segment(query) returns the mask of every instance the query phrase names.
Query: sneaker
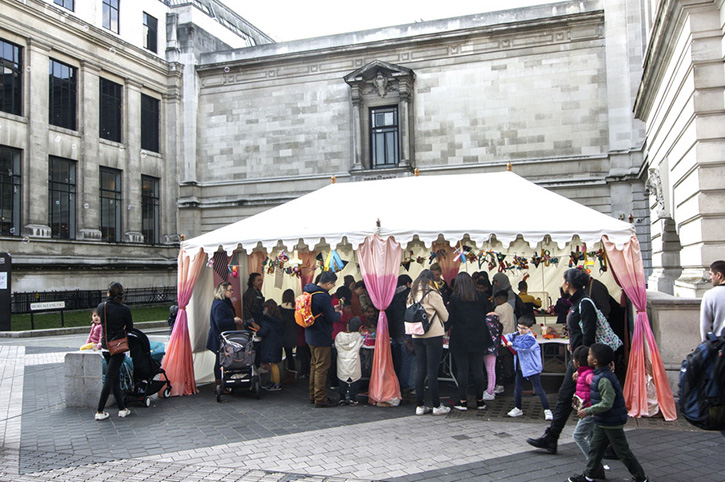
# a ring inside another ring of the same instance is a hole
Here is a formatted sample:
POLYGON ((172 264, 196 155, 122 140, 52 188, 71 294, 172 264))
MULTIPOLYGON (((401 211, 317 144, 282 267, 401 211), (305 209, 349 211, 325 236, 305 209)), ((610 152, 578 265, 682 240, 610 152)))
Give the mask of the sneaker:
POLYGON ((550 421, 553 420, 553 414, 551 410, 549 409, 545 409, 544 411, 545 419, 546 421, 550 421))
POLYGON ((349 406, 358 406, 359 404, 360 403, 356 400, 350 400, 348 403, 349 406))
POLYGON ((523 411, 517 407, 515 407, 507 413, 507 416, 512 417, 518 417, 523 415, 523 411))
POLYGON ((483 398, 481 398, 485 401, 490 401, 495 400, 495 393, 493 394, 486 391, 486 392, 483 393, 483 398))
POLYGON ((95 420, 98 421, 104 420, 110 417, 110 416, 107 412, 103 411, 105 412, 99 412, 95 413, 95 420))
POLYGON ((477 410, 483 410, 487 409, 487 407, 484 400, 476 400, 477 410))
POLYGON ((270 387, 267 389, 270 391, 280 391, 282 388, 280 384, 276 383, 275 383, 270 387))
POLYGON ((433 408, 432 413, 434 415, 444 415, 448 414, 451 410, 452 409, 448 406, 439 405, 438 407, 433 408))
POLYGON ((122 410, 119 410, 118 415, 119 418, 124 418, 130 415, 131 413, 131 411, 127 408, 126 408, 122 410))
POLYGON ((431 413, 433 409, 431 407, 421 406, 417 406, 416 409, 416 415, 422 415, 426 414, 431 413))
POLYGON ((505 390, 503 386, 501 385, 496 385, 494 390, 494 394, 499 394, 504 393, 505 390))
POLYGON ((462 411, 466 411, 468 410, 467 405, 467 403, 463 401, 458 401, 460 402, 455 403, 453 407, 455 409, 462 411))
POLYGON ((582 474, 578 474, 568 478, 568 482, 591 482, 594 480, 592 479, 588 478, 582 474))

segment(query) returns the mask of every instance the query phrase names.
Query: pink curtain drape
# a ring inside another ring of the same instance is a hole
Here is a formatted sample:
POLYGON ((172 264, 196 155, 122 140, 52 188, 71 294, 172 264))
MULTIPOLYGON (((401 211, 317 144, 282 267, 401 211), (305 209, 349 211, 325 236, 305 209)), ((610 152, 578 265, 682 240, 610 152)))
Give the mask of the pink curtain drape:
POLYGON ((358 257, 363 278, 369 295, 374 305, 379 311, 375 347, 371 377, 369 385, 369 399, 374 402, 392 403, 397 405, 401 398, 399 383, 393 367, 387 316, 384 310, 389 306, 395 293, 400 266, 402 251, 401 246, 391 237, 383 241, 379 236, 374 235, 365 239, 358 249, 358 257))
POLYGON ((655 384, 658 403, 665 420, 671 421, 677 418, 674 400, 658 347, 651 329, 646 311, 646 288, 640 246, 635 236, 620 250, 605 235, 602 240, 611 266, 621 287, 632 302, 637 312, 629 359, 627 374, 623 391, 629 415, 634 417, 649 416, 647 390, 646 386, 649 367, 655 384))
POLYGON ((186 308, 191 298, 193 289, 205 260, 204 252, 200 249, 197 253, 191 254, 181 250, 178 257, 178 271, 177 280, 179 309, 163 363, 163 367, 172 386, 171 396, 189 395, 197 393, 195 382, 191 344, 188 327, 188 319, 186 308))
POLYGON ((438 256, 432 261, 438 263, 441 267, 442 275, 443 279, 450 285, 452 280, 456 277, 460 270, 461 261, 459 256, 455 256, 455 249, 451 247, 448 242, 437 242, 432 244, 431 251, 437 253, 442 250, 446 256, 438 256))
MULTIPOLYGON (((255 251, 248 255, 248 274, 255 273, 255 272, 260 273, 264 278, 265 274, 265 269, 263 269, 262 263, 267 255, 266 253, 259 251, 255 251)), ((243 280, 243 284, 246 290, 247 279, 243 280)))

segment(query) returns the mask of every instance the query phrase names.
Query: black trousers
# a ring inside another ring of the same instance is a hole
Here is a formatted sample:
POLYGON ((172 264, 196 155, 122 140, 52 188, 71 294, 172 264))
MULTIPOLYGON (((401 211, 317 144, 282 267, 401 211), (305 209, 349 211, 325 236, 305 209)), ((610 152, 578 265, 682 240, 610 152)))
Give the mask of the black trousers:
POLYGON ((120 385, 120 369, 125 357, 125 352, 111 356, 107 351, 103 351, 103 355, 107 363, 107 370, 97 409, 98 413, 103 412, 109 395, 112 389, 119 410, 125 409, 124 399, 124 395, 120 385))
POLYGON ((572 400, 576 390, 576 383, 572 380, 572 376, 575 370, 572 361, 569 361, 563 381, 558 393, 557 402, 553 412, 553 419, 548 430, 549 435, 558 440, 559 436, 571 414, 572 410, 572 400))

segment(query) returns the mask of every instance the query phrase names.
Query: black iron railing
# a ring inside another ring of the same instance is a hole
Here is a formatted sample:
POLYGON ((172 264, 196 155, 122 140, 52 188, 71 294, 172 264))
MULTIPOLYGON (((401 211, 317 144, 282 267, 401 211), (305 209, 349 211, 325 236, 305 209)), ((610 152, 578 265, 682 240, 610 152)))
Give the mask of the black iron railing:
MULTIPOLYGON (((26 292, 17 292, 12 294, 11 309, 12 314, 23 314, 31 312, 30 307, 31 303, 58 301, 65 301, 65 310, 72 310, 91 309, 97 307, 106 297, 106 290, 72 290, 66 291, 26 292)), ((176 302, 177 288, 168 286, 155 288, 131 288, 125 290, 125 303, 129 305, 168 305, 176 302)))

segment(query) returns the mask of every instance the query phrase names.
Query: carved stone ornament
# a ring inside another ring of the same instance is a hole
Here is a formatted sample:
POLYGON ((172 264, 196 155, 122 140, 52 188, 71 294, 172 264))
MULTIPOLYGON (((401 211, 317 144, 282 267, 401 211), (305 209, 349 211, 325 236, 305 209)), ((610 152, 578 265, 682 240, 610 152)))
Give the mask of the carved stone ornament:
POLYGON ((659 208, 656 212, 658 218, 662 218, 667 217, 665 206, 664 194, 662 186, 661 177, 658 168, 651 168, 648 170, 649 176, 646 182, 645 186, 647 190, 655 199, 659 208))
POLYGON ((380 97, 384 97, 387 94, 388 80, 381 71, 378 71, 375 78, 374 77, 373 83, 377 92, 380 97))

